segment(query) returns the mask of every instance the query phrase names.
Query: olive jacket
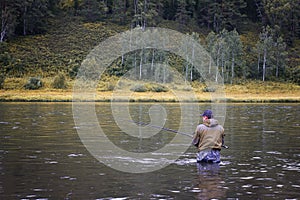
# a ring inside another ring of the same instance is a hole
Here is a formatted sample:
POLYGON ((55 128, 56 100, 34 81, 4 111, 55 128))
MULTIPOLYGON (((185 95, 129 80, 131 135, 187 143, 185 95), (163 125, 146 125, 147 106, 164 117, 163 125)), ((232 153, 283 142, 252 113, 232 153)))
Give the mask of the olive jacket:
POLYGON ((224 135, 225 137, 224 128, 220 125, 219 125, 217 120, 213 119, 208 119, 203 122, 203 124, 198 125, 196 129, 193 137, 192 144, 197 147, 199 151, 201 151, 207 149, 214 149, 221 150, 221 148, 224 142, 224 135))

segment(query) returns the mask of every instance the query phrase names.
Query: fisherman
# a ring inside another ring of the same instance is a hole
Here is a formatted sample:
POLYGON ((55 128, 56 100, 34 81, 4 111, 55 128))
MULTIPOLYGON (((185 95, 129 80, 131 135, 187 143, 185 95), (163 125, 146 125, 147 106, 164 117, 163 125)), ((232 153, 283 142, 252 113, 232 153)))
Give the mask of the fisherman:
POLYGON ((219 126, 218 121, 213 118, 213 114, 211 110, 205 110, 203 114, 201 115, 203 119, 203 124, 198 125, 196 129, 193 137, 192 144, 198 148, 197 158, 197 162, 215 163, 219 163, 220 161, 220 154, 221 148, 224 144, 224 129, 220 124, 219 126))

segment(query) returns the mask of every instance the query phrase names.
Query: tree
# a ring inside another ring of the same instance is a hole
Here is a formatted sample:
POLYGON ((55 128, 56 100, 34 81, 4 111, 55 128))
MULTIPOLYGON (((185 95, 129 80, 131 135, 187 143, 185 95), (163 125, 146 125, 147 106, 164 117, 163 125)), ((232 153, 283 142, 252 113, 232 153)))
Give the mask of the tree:
POLYGON ((196 3, 197 7, 196 12, 198 12, 197 16, 199 25, 200 24, 206 24, 208 28, 212 28, 216 33, 218 33, 225 28, 225 29, 232 30, 235 28, 238 28, 239 24, 243 23, 243 20, 246 16, 242 13, 243 9, 247 6, 245 0, 233 0, 229 1, 209 0, 198 0, 200 1, 196 3))
MULTIPOLYGON (((223 29, 223 31, 216 35, 214 42, 212 45, 211 50, 211 55, 216 65, 216 67, 221 69, 221 73, 222 77, 224 77, 226 70, 226 64, 228 56, 228 52, 225 38, 227 37, 228 31, 225 29, 223 29)), ((218 80, 218 75, 219 71, 217 70, 215 70, 215 77, 216 83, 218 80)))
POLYGON ((163 3, 164 7, 163 12, 163 18, 167 20, 172 20, 176 17, 174 17, 176 13, 176 1, 174 0, 164 0, 163 3))
POLYGON ((288 21, 286 25, 287 33, 286 32, 287 37, 285 38, 291 38, 292 40, 298 37, 299 39, 300 35, 300 1, 298 0, 294 0, 296 1, 291 0, 290 3, 290 7, 292 8, 288 14, 288 21))
MULTIPOLYGON (((228 82, 233 83, 233 79, 235 78, 236 70, 236 66, 241 66, 242 64, 241 58, 243 46, 238 33, 236 30, 230 31, 223 29, 218 35, 213 32, 209 33, 209 34, 206 38, 207 51, 211 54, 210 61, 209 70, 209 74, 211 70, 213 60, 217 67, 221 69, 221 74, 225 81, 228 82)), ((216 72, 216 82, 218 77, 218 69, 216 72)))
MULTIPOLYGON (((287 19, 288 14, 291 10, 290 0, 263 0, 262 3, 263 3, 264 9, 268 17, 268 21, 273 28, 276 24, 277 25, 281 28, 283 27, 284 23, 286 23, 288 19, 288 17, 287 19)), ((294 1, 296 0, 292 0, 294 1)))
POLYGON ((150 0, 134 0, 134 14, 133 19, 134 27, 138 26, 145 30, 146 26, 155 26, 160 19, 162 15, 163 11, 163 5, 162 0, 156 0, 158 1, 150 0))
POLYGON ((209 29, 211 28, 210 26, 211 24, 209 21, 210 17, 211 17, 208 13, 208 11, 209 5, 211 1, 209 0, 199 0, 196 2, 194 14, 196 19, 197 19, 197 23, 201 26, 205 26, 209 29))
POLYGON ((0 42, 2 42, 6 39, 10 37, 14 34, 16 26, 17 26, 19 11, 18 9, 21 5, 22 0, 0 0, 0 12, 1 22, 0 42))
POLYGON ((280 27, 280 30, 285 32, 288 33, 288 36, 292 36, 293 39, 297 33, 298 34, 300 30, 299 31, 300 19, 300 0, 273 0, 271 1, 263 0, 263 2, 270 25, 274 28, 276 26, 280 27))
MULTIPOLYGON (((61 9, 68 11, 66 12, 70 11, 74 13, 74 15, 77 15, 78 14, 78 10, 83 6, 84 0, 60 0, 60 3, 59 4, 61 9)), ((53 1, 55 0, 51 0, 49 1, 53 1)))
POLYGON ((284 72, 285 71, 286 59, 287 55, 286 48, 286 43, 284 42, 282 37, 277 34, 275 34, 275 30, 268 26, 263 28, 263 30, 260 34, 260 39, 257 44, 258 60, 258 72, 260 72, 260 65, 262 62, 262 79, 264 82, 267 74, 267 68, 271 69, 269 73, 270 74, 272 75, 272 72, 275 71, 273 75, 277 78, 279 77, 279 73, 280 71, 284 72), (262 60, 261 62, 261 58, 262 56, 262 60))
MULTIPOLYGON (((210 54, 210 60, 208 72, 210 75, 212 71, 212 65, 213 61, 215 63, 217 68, 220 66, 220 62, 222 45, 223 40, 222 39, 219 34, 214 33, 216 32, 211 31, 206 38, 206 43, 207 49, 210 54)), ((216 75, 215 73, 216 81, 217 81, 218 74, 218 70, 216 70, 216 75)))
POLYGON ((179 22, 180 26, 181 29, 183 25, 188 23, 191 18, 191 12, 187 9, 187 5, 186 0, 178 0, 178 6, 176 11, 175 20, 179 22))
POLYGON ((245 0, 234 0, 230 1, 223 1, 227 3, 225 6, 226 6, 226 13, 224 13, 224 20, 225 18, 224 27, 222 28, 227 28, 231 30, 236 29, 238 29, 241 24, 245 24, 245 20, 246 16, 247 15, 243 14, 243 9, 247 8, 247 4, 245 0))
POLYGON ((214 58, 213 53, 214 53, 213 49, 214 51, 214 46, 216 42, 217 38, 217 34, 216 36, 215 32, 212 31, 207 35, 206 40, 206 44, 207 50, 210 54, 210 59, 208 72, 209 74, 211 73, 211 69, 214 58))
POLYGON ((229 32, 226 38, 225 39, 229 55, 229 62, 231 66, 231 84, 232 84, 235 77, 235 67, 237 64, 241 64, 241 57, 243 49, 243 46, 238 33, 235 28, 233 31, 229 32))
POLYGON ((82 6, 80 8, 78 13, 83 16, 89 21, 93 22, 101 19, 106 16, 107 11, 108 13, 108 8, 106 2, 107 1, 101 0, 102 1, 94 0, 83 0, 82 6))
POLYGON ((273 62, 275 66, 275 75, 278 79, 280 70, 283 72, 285 71, 286 60, 287 56, 286 47, 286 43, 284 42, 282 37, 279 37, 274 44, 274 51, 273 62))
POLYGON ((128 1, 124 0, 113 0, 112 5, 113 3, 112 8, 112 13, 113 19, 117 21, 121 24, 124 24, 126 19, 127 13, 127 9, 126 2, 128 1))
POLYGON ((43 32, 45 29, 46 21, 49 13, 48 4, 48 0, 23 0, 19 9, 20 9, 20 15, 19 19, 20 21, 17 28, 18 28, 18 32, 19 32, 23 35, 31 34, 35 34, 43 32))

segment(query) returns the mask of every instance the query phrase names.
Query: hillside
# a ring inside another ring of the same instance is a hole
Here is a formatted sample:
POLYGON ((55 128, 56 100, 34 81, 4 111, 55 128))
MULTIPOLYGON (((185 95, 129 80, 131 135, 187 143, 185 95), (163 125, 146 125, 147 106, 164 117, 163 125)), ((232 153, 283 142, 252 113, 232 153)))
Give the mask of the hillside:
MULTIPOLYGON (((1 47, 4 53, 2 53, 2 63, 7 64, 2 67, 1 71, 4 76, 3 88, 0 97, 4 101, 70 101, 72 94, 72 87, 77 70, 83 60, 90 51, 102 41, 118 33, 128 30, 128 25, 121 26, 110 22, 86 22, 79 17, 72 17, 66 16, 63 20, 56 18, 52 18, 50 22, 48 31, 46 33, 32 36, 21 36, 2 44, 1 47), (31 77, 37 77, 43 82, 43 86, 37 90, 26 90, 24 87, 31 77), (53 82, 57 74, 63 74, 65 80, 64 87, 60 88, 53 87, 53 82)), ((266 82, 246 80, 244 76, 235 80, 235 85, 227 84, 226 86, 227 100, 235 102, 261 102, 265 101, 270 102, 290 102, 299 101, 299 86, 289 83, 266 82)), ((109 72, 103 81, 101 80, 98 87, 99 96, 98 101, 107 101, 110 97, 117 80, 119 78, 109 72)), ((172 95, 167 92, 154 94, 150 92, 146 95, 146 93, 139 93, 132 99, 138 101, 143 100, 156 101, 174 101, 172 95), (142 97, 144 95, 149 97, 142 97)), ((255 46, 258 34, 257 32, 245 32, 240 36, 245 49, 249 49, 255 46)), ((210 94, 203 91, 204 85, 200 83, 198 85, 199 80, 194 80, 193 87, 199 97, 199 101, 210 101, 210 94)), ((208 32, 207 30, 201 30, 186 26, 180 28, 186 32, 197 32, 201 39, 202 44, 208 32)), ((162 21, 160 27, 176 29, 180 26, 172 21, 162 21)), ((296 56, 289 60, 293 62, 299 62, 299 47, 296 45, 291 51, 292 55, 296 56)), ((171 66, 180 69, 183 62, 175 57, 170 57, 175 60, 171 66)), ((255 55, 251 53, 245 56, 246 62, 256 60, 255 55)), ((118 63, 114 63, 111 71, 119 69, 118 63)))

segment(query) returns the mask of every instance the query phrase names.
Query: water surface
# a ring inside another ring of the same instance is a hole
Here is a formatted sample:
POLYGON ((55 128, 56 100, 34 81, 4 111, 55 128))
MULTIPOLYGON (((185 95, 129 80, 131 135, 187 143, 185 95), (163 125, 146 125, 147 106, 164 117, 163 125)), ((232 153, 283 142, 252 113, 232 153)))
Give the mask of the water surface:
MULTIPOLYGON (((300 122, 299 118, 300 110, 299 104, 228 104, 225 124, 226 136, 226 144, 231 148, 222 150, 222 161, 220 165, 200 165, 195 162, 195 148, 191 146, 180 158, 165 168, 150 173, 136 174, 120 172, 110 168, 100 162, 89 153, 82 143, 76 131, 79 127, 74 124, 72 112, 72 104, 68 103, 0 103, 0 199, 148 199, 292 199, 298 199, 300 195, 300 182, 299 178, 300 168, 300 122)), ((111 115, 110 104, 106 103, 98 103, 96 108, 100 123, 110 139, 117 145, 126 150, 136 152, 148 152, 161 148, 174 137, 173 133, 161 131, 150 139, 134 139, 125 134, 116 126, 111 115)), ((163 104, 168 114, 167 128, 177 129, 179 125, 180 108, 177 103, 163 104)), ((148 109, 152 104, 132 104, 130 112, 134 119, 149 122, 148 109)), ((200 104, 200 111, 208 108, 211 104, 200 104)))

